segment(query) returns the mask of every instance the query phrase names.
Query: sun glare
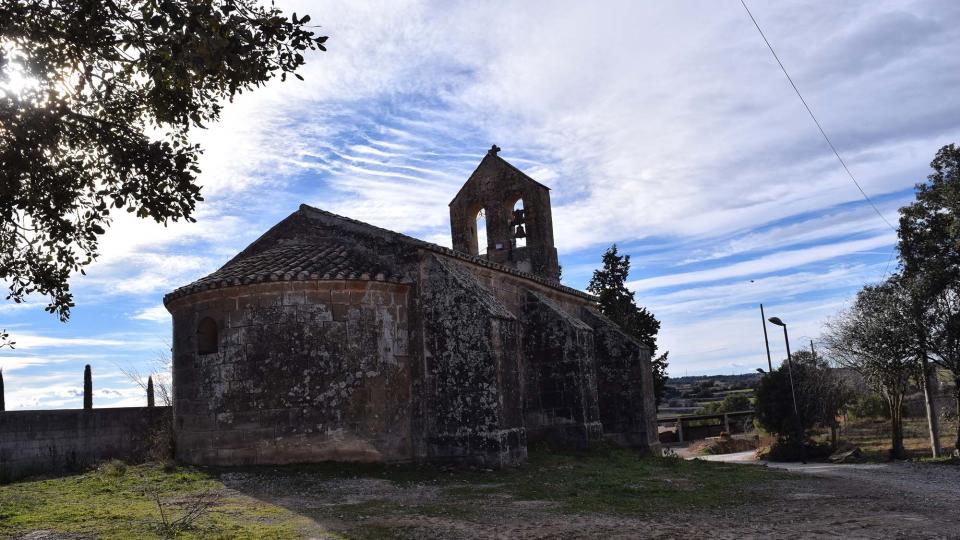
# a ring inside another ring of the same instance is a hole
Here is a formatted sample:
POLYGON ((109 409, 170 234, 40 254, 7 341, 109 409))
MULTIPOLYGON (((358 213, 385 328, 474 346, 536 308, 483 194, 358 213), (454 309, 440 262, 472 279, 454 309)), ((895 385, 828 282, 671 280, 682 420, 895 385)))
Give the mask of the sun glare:
POLYGON ((7 46, 0 46, 2 49, 2 57, 8 60, 4 63, 0 69, 0 92, 9 96, 18 96, 22 95, 27 91, 35 88, 39 85, 39 81, 34 77, 30 76, 19 59, 22 55, 14 48, 7 46))

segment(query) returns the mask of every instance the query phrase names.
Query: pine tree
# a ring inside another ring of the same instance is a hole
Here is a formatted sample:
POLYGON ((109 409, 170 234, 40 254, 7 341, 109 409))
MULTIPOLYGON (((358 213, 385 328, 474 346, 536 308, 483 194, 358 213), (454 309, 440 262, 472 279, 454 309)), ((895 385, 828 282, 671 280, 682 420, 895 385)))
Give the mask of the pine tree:
POLYGON ((92 378, 91 367, 89 364, 85 366, 84 375, 83 402, 83 408, 87 410, 92 409, 92 378))
POLYGON ((154 391, 154 387, 152 379, 152 376, 148 376, 148 380, 146 389, 147 393, 147 407, 155 407, 154 391))
POLYGON ((625 286, 630 268, 630 256, 618 254, 617 245, 613 244, 602 256, 603 269, 595 270, 586 290, 598 297, 598 306, 602 314, 620 326, 624 332, 650 348, 656 400, 658 405, 664 394, 665 388, 668 351, 659 356, 655 356, 657 349, 656 339, 661 323, 645 308, 636 306, 634 293, 625 286))

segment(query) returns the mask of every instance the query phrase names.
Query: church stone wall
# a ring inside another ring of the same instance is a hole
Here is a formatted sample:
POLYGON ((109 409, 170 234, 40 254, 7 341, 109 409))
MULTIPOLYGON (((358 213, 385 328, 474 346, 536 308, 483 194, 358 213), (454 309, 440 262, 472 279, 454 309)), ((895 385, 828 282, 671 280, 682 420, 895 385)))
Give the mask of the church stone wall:
POLYGON ((622 445, 648 449, 656 454, 659 447, 656 420, 656 407, 649 348, 628 336, 614 323, 601 315, 594 308, 583 308, 582 319, 593 328, 600 417, 603 426, 604 436, 622 445))
POLYGON ((551 301, 536 293, 527 292, 523 312, 523 332, 525 395, 525 418, 530 441, 544 440, 566 447, 582 448, 602 436, 598 403, 594 353, 593 332, 585 323, 563 311, 551 301))
POLYGON ((520 464, 526 459, 526 442, 522 416, 519 334, 517 319, 479 284, 473 276, 451 260, 426 253, 420 269, 419 292, 420 305, 417 341, 422 354, 415 373, 418 414, 415 431, 420 434, 419 456, 432 459, 475 462, 499 466, 520 464))
POLYGON ((296 281, 255 284, 206 291, 175 299, 168 304, 174 320, 174 410, 177 433, 177 457, 185 462, 223 465, 301 462, 326 460, 381 461, 407 460, 412 457, 410 426, 410 376, 408 358, 408 317, 409 285, 368 281, 296 281), (211 317, 219 330, 217 352, 198 354, 197 329, 201 319, 211 317))

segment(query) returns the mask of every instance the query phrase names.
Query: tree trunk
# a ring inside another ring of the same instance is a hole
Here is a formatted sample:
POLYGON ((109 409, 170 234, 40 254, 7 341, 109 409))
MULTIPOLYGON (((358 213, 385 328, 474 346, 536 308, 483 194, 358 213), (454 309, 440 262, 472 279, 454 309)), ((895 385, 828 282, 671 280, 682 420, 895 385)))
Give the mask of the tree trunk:
POLYGON ((954 455, 960 458, 960 376, 956 376, 954 381, 955 385, 954 394, 957 410, 957 431, 954 446, 954 455))
POLYGON ((890 455, 891 459, 902 459, 905 455, 903 440, 902 411, 902 407, 895 405, 892 399, 890 403, 891 423, 891 444, 890 455))
POLYGON ((838 434, 838 427, 835 421, 830 425, 831 433, 831 450, 837 450, 838 434))
POLYGON ((932 457, 936 458, 941 455, 941 451, 939 437, 939 429, 936 409, 933 400, 933 391, 931 383, 931 373, 925 353, 921 358, 921 369, 922 383, 928 427, 932 457))

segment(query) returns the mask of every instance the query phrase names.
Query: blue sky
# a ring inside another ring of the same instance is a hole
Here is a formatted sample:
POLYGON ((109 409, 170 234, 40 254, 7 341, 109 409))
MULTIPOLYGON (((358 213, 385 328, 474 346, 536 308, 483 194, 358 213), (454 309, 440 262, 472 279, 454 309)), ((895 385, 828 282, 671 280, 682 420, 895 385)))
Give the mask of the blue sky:
MULTIPOLYGON (((72 282, 78 304, 68 325, 43 312, 43 298, 18 306, 0 304, 0 326, 13 332, 18 348, 0 352, 8 408, 79 407, 83 365, 93 365, 97 406, 141 404, 145 398, 120 370, 148 371, 170 348, 170 320, 161 303, 162 294, 211 272, 302 202, 449 246, 448 203, 493 142, 504 148, 500 155, 552 189, 554 228, 566 284, 583 289, 605 248, 614 241, 633 258, 630 286, 662 322, 660 349, 670 351, 671 375, 747 372, 766 364, 757 305, 789 322, 794 340, 818 336, 821 323, 842 308, 862 284, 883 278, 896 236, 865 202, 824 143, 737 1, 586 2, 293 2, 278 0, 280 7, 311 16, 330 37, 329 52, 310 56, 302 82, 294 80, 242 95, 227 107, 221 122, 194 136, 207 149, 202 161, 205 202, 197 208, 197 223, 162 226, 119 215, 103 241, 101 258, 72 282)), ((867 192, 892 224, 940 145, 960 141, 960 26, 960 4, 954 1, 778 2, 748 2, 802 91, 867 192)), ((777 359, 785 353, 776 333, 771 344, 777 359)))

